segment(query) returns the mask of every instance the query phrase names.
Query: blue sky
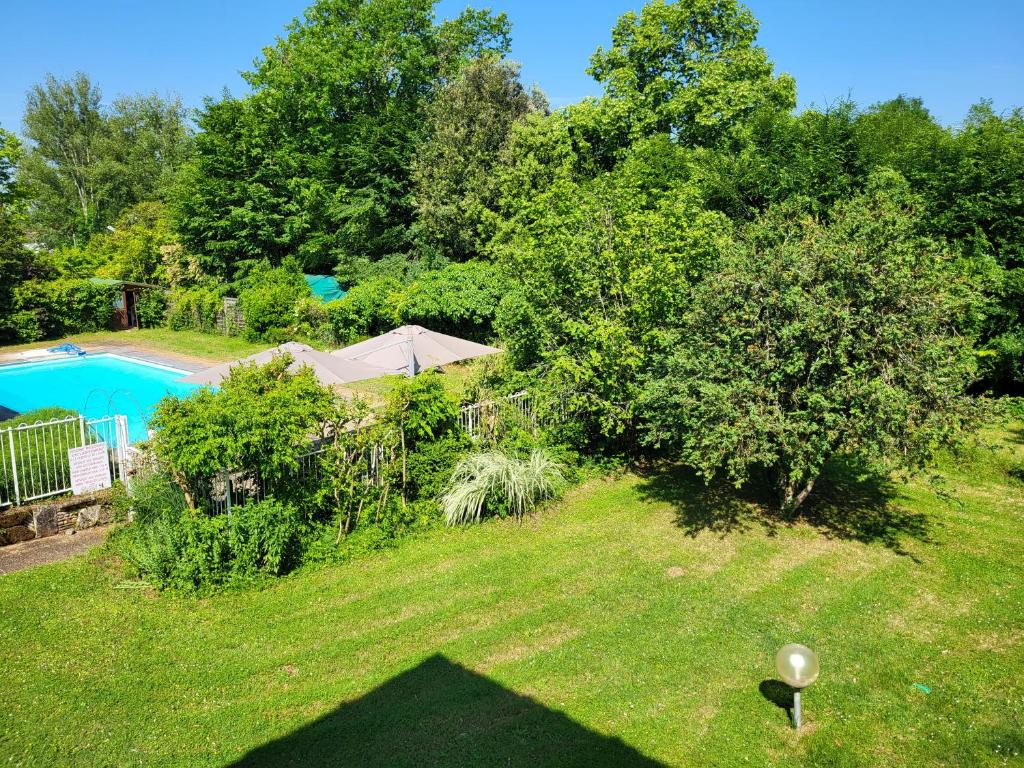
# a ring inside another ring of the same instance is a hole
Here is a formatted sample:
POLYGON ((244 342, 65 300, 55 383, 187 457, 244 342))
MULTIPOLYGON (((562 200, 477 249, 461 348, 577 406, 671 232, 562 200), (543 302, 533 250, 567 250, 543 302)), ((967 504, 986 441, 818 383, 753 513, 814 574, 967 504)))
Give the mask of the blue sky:
MULTIPOLYGON (((748 4, 762 23, 760 40, 780 71, 790 72, 797 80, 800 105, 824 104, 849 95, 865 105, 903 93, 921 97, 936 116, 947 125, 959 122, 970 105, 983 97, 992 99, 998 111, 1024 104, 1024 0, 749 0, 748 4)), ((198 106, 206 95, 218 95, 225 86, 238 94, 245 88, 238 74, 307 4, 307 0, 142 0, 17 0, 4 9, 0 48, 0 126, 19 130, 26 89, 50 72, 63 76, 85 70, 100 85, 106 98, 141 91, 180 95, 189 106, 198 106)), ((493 0, 474 4, 505 11, 513 22, 513 58, 523 63, 524 80, 539 83, 556 107, 599 92, 584 71, 595 46, 609 43, 611 26, 621 13, 642 4, 625 0, 493 0)), ((439 6, 441 16, 455 15, 467 0, 442 0, 439 6)))

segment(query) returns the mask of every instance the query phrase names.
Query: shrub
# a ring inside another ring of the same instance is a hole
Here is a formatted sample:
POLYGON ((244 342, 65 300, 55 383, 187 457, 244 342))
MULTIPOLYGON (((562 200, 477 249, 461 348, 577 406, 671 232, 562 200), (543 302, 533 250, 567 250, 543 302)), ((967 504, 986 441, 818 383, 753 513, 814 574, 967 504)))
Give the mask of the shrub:
POLYGON ((301 516, 295 508, 270 499, 233 508, 230 515, 209 516, 188 511, 184 496, 168 474, 158 472, 136 481, 129 497, 118 501, 118 507, 129 506, 134 514, 133 522, 114 532, 110 540, 112 549, 127 561, 138 576, 160 588, 170 588, 193 592, 227 584, 249 581, 260 577, 282 575, 298 565, 301 559, 305 526, 301 516))
POLYGON ((497 268, 486 262, 474 261, 450 265, 442 269, 426 273, 406 288, 401 297, 397 312, 400 322, 422 325, 436 331, 485 342, 493 333, 493 325, 496 309, 507 291, 507 282, 497 268))
POLYGON ((167 298, 167 325, 174 330, 194 329, 204 331, 215 331, 217 317, 222 305, 222 295, 220 289, 202 286, 195 286, 190 288, 181 288, 171 291, 167 298))
POLYGON ((158 327, 164 323, 167 309, 167 296, 163 290, 155 289, 147 289, 139 292, 136 307, 137 316, 140 327, 158 327))
POLYGON ((296 325, 296 303, 310 295, 310 290, 301 273, 285 267, 271 269, 257 269, 245 278, 244 283, 249 284, 239 294, 239 300, 245 324, 245 336, 251 340, 284 341, 293 335, 292 330, 296 325))
POLYGON ((447 490, 442 499, 442 507, 447 525, 456 525, 479 521, 485 512, 497 515, 510 514, 520 518, 530 511, 540 502, 557 494, 564 485, 564 477, 561 464, 552 459, 544 449, 534 449, 526 460, 516 458, 497 451, 480 452, 471 454, 459 462, 453 473, 447 490))
POLYGON ((333 329, 335 338, 341 343, 349 343, 362 336, 377 335, 391 329, 397 322, 395 310, 402 287, 401 283, 396 279, 384 276, 377 276, 359 284, 350 289, 345 297, 324 305, 328 320, 333 329))
POLYGON ((442 376, 434 370, 428 370, 414 377, 401 379, 389 393, 385 416, 402 434, 405 448, 411 450, 421 441, 441 439, 459 430, 459 403, 446 388, 442 376))
POLYGON ((308 367, 289 374, 290 356, 281 354, 265 366, 246 365, 235 366, 216 392, 205 388, 186 398, 167 397, 158 404, 152 423, 155 433, 152 443, 154 452, 182 489, 190 506, 197 507, 205 503, 213 480, 224 470, 242 471, 270 485, 279 498, 298 489, 294 477, 300 455, 308 451, 311 436, 320 433, 332 407, 335 394, 322 387, 308 367))
POLYGON ((74 333, 103 330, 109 327, 113 316, 114 300, 120 292, 119 286, 97 284, 85 279, 61 279, 49 281, 35 280, 26 281, 16 288, 14 294, 15 313, 12 319, 12 325, 21 340, 28 341, 58 337, 74 333))

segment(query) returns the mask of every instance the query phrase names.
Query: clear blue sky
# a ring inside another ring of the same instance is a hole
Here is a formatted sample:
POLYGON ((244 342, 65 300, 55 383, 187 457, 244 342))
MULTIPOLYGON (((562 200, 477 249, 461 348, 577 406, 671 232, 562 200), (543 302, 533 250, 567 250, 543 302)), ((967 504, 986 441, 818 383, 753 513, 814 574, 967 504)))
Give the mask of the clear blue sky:
MULTIPOLYGON (((779 69, 797 77, 800 106, 828 103, 848 94, 865 105, 903 93, 921 97, 936 116, 947 125, 961 121, 969 105, 984 97, 993 99, 997 111, 1024 104, 1024 0, 749 0, 748 4, 762 23, 760 40, 779 69)), ((49 72, 63 77, 82 69, 102 87, 105 98, 141 91, 180 95, 189 106, 198 106, 206 95, 218 95, 225 86, 238 94, 245 88, 238 74, 307 4, 306 0, 91 0, 11 0, 3 10, 4 29, 0 34, 0 127, 20 129, 25 91, 49 72)), ((595 46, 609 43, 611 26, 621 13, 642 4, 628 0, 495 0, 473 4, 507 12, 513 23, 513 57, 524 64, 524 80, 538 83, 557 107, 599 92, 584 70, 595 46)), ((466 5, 466 0, 441 0, 440 15, 452 16, 466 5)))

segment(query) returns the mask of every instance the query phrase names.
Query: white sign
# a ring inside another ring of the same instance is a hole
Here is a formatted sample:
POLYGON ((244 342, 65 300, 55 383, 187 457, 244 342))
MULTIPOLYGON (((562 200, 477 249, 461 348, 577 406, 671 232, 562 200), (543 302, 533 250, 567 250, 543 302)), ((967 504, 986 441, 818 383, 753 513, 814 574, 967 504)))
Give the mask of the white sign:
POLYGON ((100 442, 68 450, 69 458, 72 492, 77 495, 111 487, 111 476, 106 442, 100 442))

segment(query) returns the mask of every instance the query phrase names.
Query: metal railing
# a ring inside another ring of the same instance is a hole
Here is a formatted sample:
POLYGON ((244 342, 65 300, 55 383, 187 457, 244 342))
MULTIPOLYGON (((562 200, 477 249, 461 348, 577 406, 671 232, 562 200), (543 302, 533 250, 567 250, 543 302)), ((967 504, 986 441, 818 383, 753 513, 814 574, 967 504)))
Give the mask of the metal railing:
POLYGON ((124 479, 130 442, 126 415, 114 415, 93 419, 75 416, 0 429, 0 508, 23 504, 72 491, 68 450, 97 443, 105 443, 112 479, 124 479))
POLYGON ((460 413, 460 424, 464 430, 473 440, 477 440, 494 428, 502 408, 511 408, 517 411, 531 429, 536 429, 538 421, 535 401, 527 391, 520 391, 500 399, 469 404, 462 407, 460 413))

